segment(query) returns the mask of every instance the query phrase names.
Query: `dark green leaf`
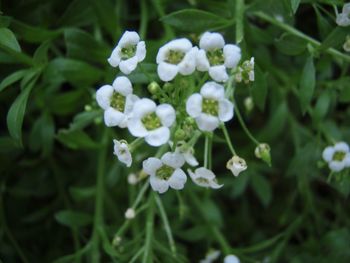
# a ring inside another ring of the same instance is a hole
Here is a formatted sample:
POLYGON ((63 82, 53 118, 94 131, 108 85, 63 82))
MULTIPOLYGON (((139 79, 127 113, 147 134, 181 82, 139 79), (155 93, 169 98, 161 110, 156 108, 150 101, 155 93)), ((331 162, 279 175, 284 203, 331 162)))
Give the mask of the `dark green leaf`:
POLYGON ((290 56, 298 55, 305 51, 306 49, 306 45, 307 43, 303 40, 302 39, 290 34, 283 34, 280 38, 276 40, 275 44, 278 50, 283 53, 287 55, 292 55, 290 56))
POLYGON ((252 96, 255 103, 262 112, 265 108, 265 104, 268 90, 266 79, 266 77, 259 67, 255 64, 255 81, 254 81, 252 86, 251 91, 252 96))
POLYGON ((73 187, 69 189, 70 194, 75 201, 81 201, 86 199, 91 198, 95 196, 96 188, 96 187, 92 186, 94 187, 84 187, 86 188, 80 187, 73 187))
POLYGON ((300 0, 290 0, 290 3, 293 14, 295 14, 297 11, 300 4, 300 0))
POLYGON ((315 79, 315 69, 314 62, 312 57, 309 57, 306 61, 305 65, 304 66, 300 80, 299 89, 299 99, 301 107, 303 113, 305 113, 310 104, 312 98, 314 93, 316 77, 315 79))
POLYGON ((70 210, 63 210, 61 211, 56 213, 55 216, 56 221, 63 225, 73 228, 86 226, 90 224, 92 221, 92 216, 86 213, 70 210))
POLYGON ((20 71, 15 71, 15 72, 9 75, 1 81, 0 86, 0 92, 14 83, 18 81, 24 77, 28 72, 28 70, 18 70, 20 71))
POLYGON ((63 144, 69 148, 74 149, 93 149, 99 147, 99 144, 98 144, 91 139, 89 135, 84 132, 80 130, 69 132, 65 130, 61 130, 57 135, 57 139, 63 144))
POLYGON ((335 48, 339 48, 345 41, 347 34, 349 34, 349 32, 347 28, 345 27, 337 27, 333 29, 333 30, 326 38, 322 43, 322 45, 318 48, 322 51, 332 47, 335 48))
POLYGON ((272 191, 270 183, 267 181, 265 177, 258 174, 254 174, 256 175, 251 176, 251 181, 253 189, 259 199, 264 206, 267 206, 270 202, 272 198, 272 191))
POLYGON ((0 28, 0 49, 2 45, 3 46, 11 49, 18 52, 21 52, 21 49, 19 44, 13 32, 10 30, 6 28, 0 28))

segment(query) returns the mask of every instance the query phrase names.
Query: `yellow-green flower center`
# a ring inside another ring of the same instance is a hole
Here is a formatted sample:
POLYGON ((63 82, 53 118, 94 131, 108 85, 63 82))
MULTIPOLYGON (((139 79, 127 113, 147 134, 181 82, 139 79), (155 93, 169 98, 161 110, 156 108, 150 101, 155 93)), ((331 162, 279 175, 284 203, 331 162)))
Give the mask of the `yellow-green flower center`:
POLYGON ((201 184, 208 184, 209 182, 209 180, 205 178, 201 177, 200 177, 196 179, 197 182, 201 184))
POLYGON ((111 107, 112 107, 117 110, 121 112, 124 112, 126 97, 121 94, 117 92, 114 92, 111 98, 111 102, 110 103, 111 107))
POLYGON ((206 52, 207 57, 211 66, 221 65, 224 64, 225 60, 223 52, 223 49, 214 49, 206 52))
POLYGON ((173 50, 169 50, 166 56, 165 62, 176 65, 180 63, 184 57, 185 55, 186 54, 180 51, 173 50))
POLYGON ((154 130, 160 127, 161 127, 161 122, 159 118, 155 113, 156 112, 153 112, 145 116, 141 119, 141 121, 147 130, 154 130))
POLYGON ((345 157, 346 153, 341 151, 336 151, 338 152, 335 152, 332 159, 334 160, 332 161, 343 161, 344 157, 345 157))
POLYGON ((125 60, 135 56, 136 52, 136 45, 131 45, 121 48, 121 55, 120 53, 121 59, 125 60))
POLYGON ((218 101, 214 99, 203 98, 202 105, 202 112, 213 116, 218 116, 218 101))
POLYGON ((156 176, 161 179, 164 180, 168 180, 173 173, 175 169, 169 166, 165 165, 163 165, 163 166, 159 168, 156 172, 156 176))

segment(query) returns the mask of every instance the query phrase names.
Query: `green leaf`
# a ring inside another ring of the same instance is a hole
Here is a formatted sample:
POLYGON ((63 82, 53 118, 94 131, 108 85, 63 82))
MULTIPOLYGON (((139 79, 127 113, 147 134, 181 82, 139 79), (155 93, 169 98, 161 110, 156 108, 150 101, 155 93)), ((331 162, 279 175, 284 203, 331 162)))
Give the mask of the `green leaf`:
POLYGON ((51 44, 51 41, 45 41, 37 48, 34 54, 33 58, 35 62, 35 63, 40 64, 46 64, 48 61, 48 50, 51 44))
POLYGON ((313 58, 310 56, 306 61, 305 65, 304 66, 300 80, 299 89, 299 99, 303 115, 306 111, 308 107, 309 106, 314 93, 316 77, 315 76, 315 68, 313 58))
POLYGON ((0 153, 7 153, 12 151, 17 150, 19 149, 18 145, 11 137, 7 136, 1 136, 0 139, 0 153))
POLYGON ((266 179, 265 177, 258 174, 254 174, 256 175, 251 176, 251 181, 253 189, 259 199, 264 206, 267 206, 270 202, 272 198, 272 190, 270 184, 266 179))
POLYGON ((0 86, 0 92, 4 90, 6 88, 23 78, 28 72, 28 70, 24 69, 25 70, 20 70, 16 71, 13 73, 9 75, 1 81, 0 86))
POLYGON ((265 108, 265 104, 268 90, 266 79, 266 77, 261 70, 256 64, 255 66, 255 81, 254 81, 252 86, 251 91, 252 96, 255 103, 262 112, 265 108))
POLYGON ((326 38, 322 43, 322 44, 319 48, 320 51, 328 50, 327 49, 332 47, 335 48, 339 48, 345 41, 347 34, 349 34, 349 30, 345 27, 339 27, 339 26, 333 29, 333 30, 326 38))
POLYGON ((313 112, 313 118, 317 121, 319 121, 323 119, 326 115, 329 109, 329 108, 331 101, 331 96, 329 92, 327 91, 325 91, 321 93, 321 94, 318 98, 314 109, 313 112))
POLYGON ((81 201, 86 199, 91 198, 95 196, 96 188, 95 186, 91 187, 71 187, 69 190, 70 194, 75 201, 81 201))
POLYGON ((57 94, 53 97, 49 106, 50 110, 54 113, 58 115, 65 115, 73 113, 77 111, 82 108, 86 100, 90 98, 89 96, 83 96, 88 94, 82 89, 78 89, 78 90, 69 91, 64 93, 59 93, 57 94))
POLYGON ((12 138, 22 146, 22 127, 26 106, 29 95, 36 82, 36 78, 23 90, 13 103, 10 108, 7 115, 7 124, 9 132, 12 138))
POLYGON ((298 55, 305 51, 306 49, 307 43, 303 40, 302 39, 290 34, 286 33, 276 40, 275 44, 278 50, 282 53, 293 56, 298 55))
POLYGON ((19 44, 13 32, 10 30, 6 28, 0 28, 0 47, 3 46, 11 49, 18 52, 21 52, 21 49, 19 44))
POLYGON ((59 24, 66 27, 68 26, 72 26, 79 27, 89 25, 96 21, 96 17, 94 13, 94 11, 91 7, 91 6, 86 4, 86 0, 73 0, 75 1, 71 1, 63 14, 59 20, 58 24, 59 24))
POLYGON ((236 20, 236 43, 238 44, 243 40, 244 36, 243 28, 244 24, 244 20, 243 22, 244 16, 244 1, 242 0, 236 0, 236 8, 235 12, 236 20))
POLYGON ((63 210, 56 213, 55 216, 56 221, 63 225, 73 228, 86 226, 90 224, 92 221, 92 216, 86 213, 70 210, 63 210))
POLYGON ((96 118, 101 116, 102 114, 102 112, 97 110, 95 111, 90 111, 82 112, 76 115, 74 118, 72 123, 70 123, 69 127, 69 131, 80 130, 91 124, 96 118))
POLYGON ((56 137, 60 142, 69 148, 74 149, 91 149, 98 148, 99 144, 92 140, 84 131, 78 130, 70 132, 66 130, 61 130, 56 137))
POLYGON ((243 194, 246 188, 250 178, 249 173, 243 173, 239 175, 239 176, 234 179, 232 193, 231 191, 231 196, 236 198, 243 194))
POLYGON ((290 0, 290 3, 293 14, 295 14, 297 11, 300 4, 300 0, 290 0))
POLYGON ((167 24, 172 26, 177 29, 187 32, 194 32, 199 33, 213 29, 222 27, 228 25, 230 21, 214 14, 205 11, 194 9, 182 9, 184 10, 177 11, 167 15, 161 18, 161 21, 167 24))

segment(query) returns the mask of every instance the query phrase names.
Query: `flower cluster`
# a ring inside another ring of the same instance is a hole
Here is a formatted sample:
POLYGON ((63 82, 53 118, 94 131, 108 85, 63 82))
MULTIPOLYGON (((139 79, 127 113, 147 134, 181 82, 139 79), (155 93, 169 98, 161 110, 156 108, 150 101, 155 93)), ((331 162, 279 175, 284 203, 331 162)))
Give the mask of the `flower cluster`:
POLYGON ((344 142, 339 142, 334 145, 335 146, 330 146, 326 147, 323 151, 322 156, 325 162, 329 163, 328 164, 329 169, 334 172, 339 172, 346 168, 350 168, 350 149, 348 144, 344 142))
MULTIPOLYGON (((177 190, 183 189, 187 181, 187 173, 194 183, 200 186, 215 189, 222 187, 218 182, 215 174, 209 167, 208 157, 210 153, 206 150, 204 158, 204 163, 200 168, 196 157, 194 147, 203 134, 206 138, 206 143, 214 131, 232 119, 234 115, 233 92, 232 84, 235 79, 244 82, 254 81, 254 57, 240 65, 241 50, 237 45, 225 43, 224 37, 220 33, 205 32, 200 38, 198 47, 193 45, 189 39, 183 38, 172 40, 160 47, 156 59, 158 78, 165 83, 160 84, 157 79, 149 79, 148 90, 151 94, 150 98, 141 98, 128 77, 120 74, 115 79, 111 85, 107 84, 99 88, 96 93, 97 102, 104 112, 104 122, 106 126, 113 127, 126 128, 132 136, 137 138, 129 146, 126 140, 114 140, 114 154, 128 167, 132 167, 132 152, 143 142, 153 147, 160 147, 156 156, 147 158, 143 162, 143 173, 148 175, 152 189, 160 193, 164 193, 170 188, 177 190), (190 169, 184 169, 186 165, 193 167, 197 167, 194 171, 190 169)), ((130 75, 146 57, 146 45, 136 32, 126 31, 121 38, 108 59, 109 64, 113 67, 118 67, 124 75, 130 75)), ((246 162, 235 154, 226 166, 236 176, 247 168, 246 162)), ((133 185, 141 179, 133 173, 128 179, 133 185)), ((133 217, 130 211, 125 215, 129 218, 133 217)))

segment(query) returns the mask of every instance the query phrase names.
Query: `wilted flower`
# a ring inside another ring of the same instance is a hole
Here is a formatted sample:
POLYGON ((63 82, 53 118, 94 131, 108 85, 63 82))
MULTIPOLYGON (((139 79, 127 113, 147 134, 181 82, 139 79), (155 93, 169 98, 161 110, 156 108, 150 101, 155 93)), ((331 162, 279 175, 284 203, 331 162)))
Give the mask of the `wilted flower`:
POLYGON ((174 108, 169 104, 161 104, 157 106, 151 99, 144 98, 137 101, 134 106, 131 119, 128 122, 128 128, 130 132, 133 136, 140 137, 144 137, 147 143, 152 146, 159 146, 168 142, 170 136, 170 132, 169 127, 174 123, 176 116, 174 108))
POLYGON ((343 26, 345 27, 350 25, 350 3, 345 3, 343 7, 342 12, 338 14, 336 14, 336 22, 339 26, 343 26))
POLYGON ((123 163, 128 167, 130 167, 132 163, 132 156, 128 147, 128 146, 127 142, 123 140, 119 141, 117 140, 113 140, 114 144, 114 150, 113 154, 117 156, 119 161, 123 163))
POLYGON ((187 177, 185 173, 181 168, 184 164, 184 159, 182 155, 178 153, 167 152, 160 159, 152 157, 147 159, 143 162, 143 169, 146 173, 150 175, 150 183, 153 190, 162 193, 166 192, 168 189, 170 187, 177 190, 182 190, 187 180, 187 177))
POLYGON ((247 169, 247 165, 245 160, 236 155, 235 155, 227 162, 226 167, 228 169, 232 172, 234 176, 238 176, 241 172, 247 169))
POLYGON ((200 260, 200 262, 198 263, 211 263, 218 259, 221 253, 219 253, 221 252, 217 250, 213 250, 211 251, 206 255, 205 259, 200 260))
POLYGON ((222 35, 218 33, 213 33, 207 32, 202 35, 199 43, 200 49, 197 54, 197 70, 202 71, 208 71, 211 78, 218 82, 224 82, 228 80, 228 75, 226 71, 227 68, 232 68, 236 67, 238 63, 241 58, 241 50, 238 46, 231 44, 226 44, 222 35))
POLYGON ((238 82, 240 82, 244 81, 246 84, 255 80, 254 65, 255 65, 254 58, 253 56, 250 60, 248 60, 244 61, 242 65, 238 67, 237 72, 235 76, 235 80, 238 82))
POLYGON ((189 169, 187 170, 193 182, 198 185, 202 187, 204 187, 216 189, 220 188, 224 185, 219 185, 217 182, 215 174, 210 170, 206 168, 202 167, 198 168, 197 168, 194 173, 189 169))
POLYGON ((323 159, 327 162, 330 170, 335 172, 339 172, 345 168, 350 167, 350 157, 349 146, 347 143, 343 142, 338 142, 333 146, 329 146, 325 148, 322 154, 323 159))
POLYGON ((240 263, 240 262, 239 258, 234 255, 227 255, 224 259, 224 263, 240 263))
POLYGON ((134 209, 132 208, 128 208, 125 213, 125 218, 129 220, 133 219, 133 217, 134 219, 136 214, 134 209))
POLYGON ((113 67, 119 66, 120 70, 125 74, 130 74, 137 66, 138 62, 143 61, 146 55, 146 49, 145 42, 140 40, 139 36, 136 32, 132 31, 126 31, 122 36, 117 45, 112 52, 111 56, 108 59, 109 64, 113 67))
POLYGON ((271 156, 270 152, 271 150, 270 146, 266 143, 260 143, 255 149, 255 156, 260 159, 261 159, 266 162, 270 167, 271 165, 271 156))
POLYGON ((202 87, 199 93, 192 94, 188 99, 186 103, 186 110, 189 115, 195 119, 198 126, 200 130, 207 131, 212 131, 218 127, 220 122, 225 122, 230 120, 233 116, 233 110, 234 106, 229 100, 225 98, 224 91, 224 87, 218 83, 212 82, 206 82, 202 87))

